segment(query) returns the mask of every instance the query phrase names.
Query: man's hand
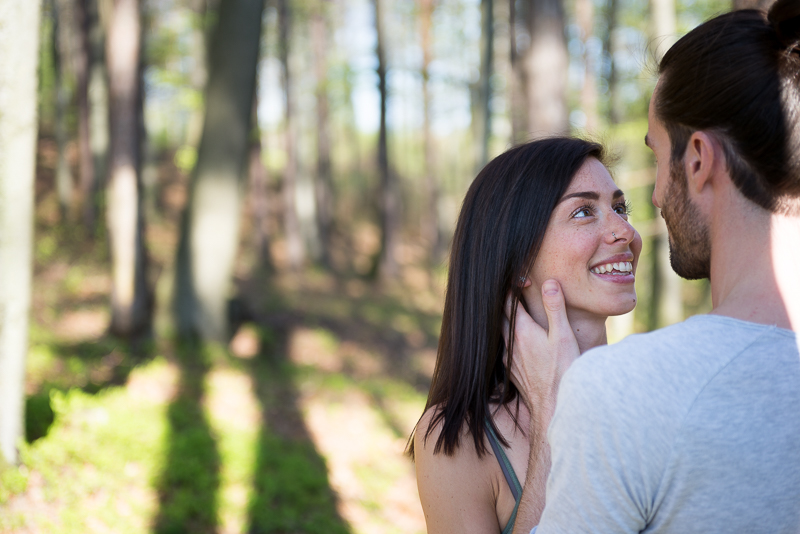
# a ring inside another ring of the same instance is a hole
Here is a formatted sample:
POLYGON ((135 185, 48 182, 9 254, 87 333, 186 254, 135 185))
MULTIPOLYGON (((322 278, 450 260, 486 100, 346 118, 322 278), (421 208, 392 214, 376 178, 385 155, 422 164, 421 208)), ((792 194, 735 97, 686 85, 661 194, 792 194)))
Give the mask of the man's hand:
MULTIPOLYGON (((580 354, 578 345, 567 318, 563 293, 557 281, 548 279, 542 286, 542 296, 548 324, 547 330, 535 322, 521 305, 517 305, 514 335, 514 356, 511 360, 510 374, 531 414, 529 438, 531 445, 528 467, 521 500, 514 528, 514 534, 527 533, 538 523, 545 506, 545 487, 550 468, 550 451, 546 436, 547 429, 554 413, 558 388, 562 377, 570 365, 580 354)), ((510 295, 506 301, 504 328, 504 337, 508 348, 510 336, 509 326, 512 308, 510 295)))
MULTIPOLYGON (((514 336, 514 356, 511 360, 510 374, 524 401, 532 413, 546 411, 548 420, 542 422, 541 430, 546 430, 555 402, 561 378, 571 364, 580 354, 577 342, 567 318, 563 293, 558 282, 554 280, 546 280, 542 286, 542 297, 548 323, 547 330, 535 322, 518 302, 517 306, 514 336)), ((508 348, 510 336, 509 329, 512 308, 512 299, 510 294, 506 300, 504 327, 504 337, 508 348)), ((508 364, 508 351, 505 352, 506 364, 508 364)))

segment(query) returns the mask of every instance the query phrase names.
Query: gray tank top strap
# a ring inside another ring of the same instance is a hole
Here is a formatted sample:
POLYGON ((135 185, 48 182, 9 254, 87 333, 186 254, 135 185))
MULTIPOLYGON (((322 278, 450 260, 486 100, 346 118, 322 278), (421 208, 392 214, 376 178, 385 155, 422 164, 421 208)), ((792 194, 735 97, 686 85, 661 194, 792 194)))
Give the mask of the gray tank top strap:
POLYGON ((488 418, 487 418, 484 423, 488 440, 496 457, 514 498, 516 502, 510 518, 506 526, 503 530, 502 534, 511 534, 515 521, 522 494, 522 487, 514 471, 513 467, 504 452, 497 436, 492 427, 488 418))

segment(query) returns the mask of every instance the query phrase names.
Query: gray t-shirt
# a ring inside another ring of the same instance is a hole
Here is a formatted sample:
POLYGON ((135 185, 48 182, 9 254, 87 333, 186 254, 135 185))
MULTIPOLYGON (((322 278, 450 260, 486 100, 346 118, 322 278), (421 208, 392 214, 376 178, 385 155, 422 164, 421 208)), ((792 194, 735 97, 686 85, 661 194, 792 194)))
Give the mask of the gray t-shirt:
POLYGON ((535 534, 576 533, 800 533, 800 336, 791 331, 718 316, 698 316, 676 325, 647 334, 631 336, 619 343, 589 351, 572 365, 561 384, 556 411, 548 433, 553 462, 547 485, 546 508, 535 534))

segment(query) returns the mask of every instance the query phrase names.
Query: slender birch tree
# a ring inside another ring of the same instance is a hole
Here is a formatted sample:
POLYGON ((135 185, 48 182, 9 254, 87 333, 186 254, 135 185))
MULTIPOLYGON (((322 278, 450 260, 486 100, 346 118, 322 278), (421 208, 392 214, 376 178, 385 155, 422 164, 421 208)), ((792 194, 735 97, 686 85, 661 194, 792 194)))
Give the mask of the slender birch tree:
POLYGON ((140 68, 141 24, 139 0, 115 0, 109 35, 107 55, 110 84, 110 103, 111 143, 109 177, 106 195, 106 216, 110 242, 112 269, 111 316, 110 331, 116 335, 130 337, 148 333, 151 321, 152 301, 146 278, 147 257, 144 240, 144 212, 143 208, 140 151, 140 68))
POLYGON ((16 463, 18 459, 17 443, 24 435, 24 391, 25 363, 28 344, 28 321, 30 302, 32 266, 33 216, 36 134, 37 130, 37 74, 41 2, 33 0, 2 0, 0 4, 0 123, 0 456, 8 463, 16 463))

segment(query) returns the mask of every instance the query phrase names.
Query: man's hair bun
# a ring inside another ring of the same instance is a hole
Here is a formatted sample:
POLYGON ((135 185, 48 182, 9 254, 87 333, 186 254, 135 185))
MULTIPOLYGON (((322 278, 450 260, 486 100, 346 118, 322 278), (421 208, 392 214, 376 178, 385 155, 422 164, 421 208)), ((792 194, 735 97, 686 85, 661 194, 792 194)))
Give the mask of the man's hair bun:
POLYGON ((786 47, 797 48, 800 44, 800 1, 796 0, 779 0, 772 5, 767 16, 769 21, 776 32, 780 40, 786 47))

